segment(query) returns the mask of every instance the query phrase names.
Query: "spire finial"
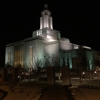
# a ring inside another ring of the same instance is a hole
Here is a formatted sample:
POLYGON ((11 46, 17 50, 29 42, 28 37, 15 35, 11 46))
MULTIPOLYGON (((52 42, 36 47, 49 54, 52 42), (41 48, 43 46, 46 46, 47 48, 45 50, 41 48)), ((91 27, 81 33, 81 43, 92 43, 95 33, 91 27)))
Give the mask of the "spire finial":
POLYGON ((46 3, 44 6, 44 9, 48 9, 48 5, 46 3))

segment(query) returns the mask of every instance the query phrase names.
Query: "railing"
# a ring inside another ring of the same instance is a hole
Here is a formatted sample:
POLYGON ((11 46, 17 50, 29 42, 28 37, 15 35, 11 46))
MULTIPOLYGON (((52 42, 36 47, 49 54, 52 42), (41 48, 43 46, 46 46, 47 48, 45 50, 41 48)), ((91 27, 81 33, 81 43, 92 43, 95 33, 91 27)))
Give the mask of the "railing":
MULTIPOLYGON (((68 83, 68 81, 67 81, 67 85, 69 84, 70 85, 70 84, 76 87, 78 86, 84 86, 84 87, 97 87, 100 88, 100 72, 99 71, 95 73, 92 72, 86 72, 86 71, 83 73, 82 71, 80 74, 78 73, 77 75, 76 73, 73 73, 69 71, 70 75, 68 77, 66 77, 67 74, 66 74, 66 72, 68 72, 68 70, 66 69, 64 70, 65 72, 64 72, 60 70, 60 71, 57 72, 55 71, 55 68, 52 68, 51 71, 47 71, 51 69, 48 69, 48 67, 47 68, 41 68, 37 70, 32 70, 32 71, 18 70, 18 69, 11 69, 11 70, 8 69, 7 70, 2 70, 0 71, 0 76, 1 76, 0 81, 5 81, 6 80, 6 81, 12 81, 12 79, 14 79, 15 78, 14 83, 15 81, 20 83, 22 83, 22 82, 47 83, 49 84, 50 81, 52 81, 50 84, 52 83, 52 84, 60 84, 63 85, 63 83, 64 81, 63 81, 64 78, 65 80, 69 80, 69 83, 68 83), (13 70, 17 70, 18 72, 15 71, 13 70), (64 73, 65 73, 65 76, 64 76, 64 73), (53 83, 53 80, 54 80, 54 83, 53 83), (67 71, 65 71, 65 70, 67 70, 67 71), (5 73, 7 73, 6 75, 5 73), (16 73, 16 75, 14 73, 16 73), (50 79, 50 81, 48 81, 50 79), (17 75, 17 77, 16 76, 17 75), (52 75, 50 76, 50 75, 52 75), (50 78, 51 78, 51 79, 50 78)), ((66 82, 66 81, 65 82, 66 82)))

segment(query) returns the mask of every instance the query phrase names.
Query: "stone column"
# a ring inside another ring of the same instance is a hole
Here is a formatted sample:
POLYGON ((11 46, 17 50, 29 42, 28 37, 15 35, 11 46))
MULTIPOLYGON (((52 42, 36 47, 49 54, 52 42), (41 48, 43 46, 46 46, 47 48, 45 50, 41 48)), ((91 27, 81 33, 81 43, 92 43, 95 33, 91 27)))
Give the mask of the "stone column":
POLYGON ((55 71, 54 67, 48 67, 47 70, 47 83, 50 84, 54 84, 55 82, 55 71))
POLYGON ((70 85, 71 83, 70 71, 69 67, 65 66, 66 67, 62 67, 62 85, 70 85))

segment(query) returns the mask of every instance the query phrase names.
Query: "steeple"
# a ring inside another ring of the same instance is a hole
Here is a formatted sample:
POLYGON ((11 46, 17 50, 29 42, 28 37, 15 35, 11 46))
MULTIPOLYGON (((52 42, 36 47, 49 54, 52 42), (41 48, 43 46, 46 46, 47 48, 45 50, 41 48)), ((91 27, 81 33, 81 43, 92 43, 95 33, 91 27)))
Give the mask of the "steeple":
POLYGON ((53 25, 52 20, 51 13, 48 9, 48 5, 46 4, 44 5, 44 9, 41 13, 40 22, 40 29, 45 28, 49 28, 53 29, 53 25))
POLYGON ((48 9, 48 5, 46 3, 44 6, 44 10, 47 10, 48 9))

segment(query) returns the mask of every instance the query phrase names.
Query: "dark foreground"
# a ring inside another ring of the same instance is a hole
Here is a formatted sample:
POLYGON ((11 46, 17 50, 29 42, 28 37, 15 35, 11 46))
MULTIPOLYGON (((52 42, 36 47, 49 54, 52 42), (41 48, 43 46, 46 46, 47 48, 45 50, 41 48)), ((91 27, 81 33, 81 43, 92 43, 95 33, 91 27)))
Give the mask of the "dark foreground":
POLYGON ((74 100, 74 99, 71 94, 71 92, 68 88, 67 86, 47 86, 49 87, 45 88, 39 100, 74 100))
POLYGON ((58 85, 54 85, 40 84, 29 83, 19 84, 15 84, 8 83, 0 85, 0 100, 100 100, 100 88, 88 88, 76 87, 78 88, 74 87, 71 87, 58 85))
POLYGON ((2 99, 5 98, 8 93, 9 92, 3 91, 5 90, 0 89, 0 100, 4 100, 2 99))

